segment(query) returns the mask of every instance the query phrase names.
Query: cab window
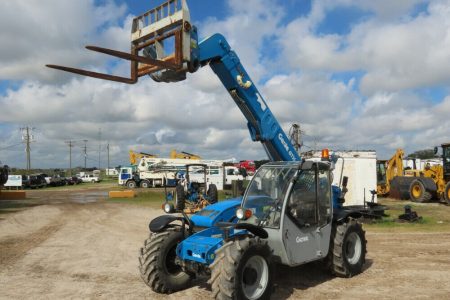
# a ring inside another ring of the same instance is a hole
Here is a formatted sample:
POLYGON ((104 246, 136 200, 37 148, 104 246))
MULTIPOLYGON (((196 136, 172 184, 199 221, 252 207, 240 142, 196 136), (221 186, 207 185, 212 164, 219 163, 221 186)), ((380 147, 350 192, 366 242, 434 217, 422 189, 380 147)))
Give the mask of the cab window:
POLYGON ((289 199, 287 210, 287 214, 301 227, 314 225, 318 223, 316 211, 317 200, 316 199, 316 174, 315 170, 303 170, 300 174, 291 192, 289 199))

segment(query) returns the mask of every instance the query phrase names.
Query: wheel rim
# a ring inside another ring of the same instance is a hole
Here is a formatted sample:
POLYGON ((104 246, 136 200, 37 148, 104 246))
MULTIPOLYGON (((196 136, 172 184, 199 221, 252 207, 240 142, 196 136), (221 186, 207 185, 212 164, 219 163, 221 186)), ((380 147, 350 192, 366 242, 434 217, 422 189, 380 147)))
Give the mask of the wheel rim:
POLYGON ((352 232, 348 235, 347 240, 345 246, 345 257, 346 257, 349 264, 353 265, 357 263, 360 259, 362 251, 362 246, 361 239, 357 233, 356 232, 352 232))
POLYGON ((415 184, 412 188, 412 194, 414 198, 419 198, 421 196, 422 192, 422 191, 421 187, 417 184, 415 184))
POLYGON ((166 253, 165 260, 165 264, 164 264, 166 272, 171 275, 176 276, 181 273, 181 267, 175 263, 175 260, 177 256, 176 253, 176 249, 177 245, 176 244, 166 253))
POLYGON ((450 188, 448 188, 447 191, 447 201, 450 201, 450 188))
POLYGON ((243 272, 241 282, 243 289, 244 296, 248 299, 257 299, 261 297, 264 293, 267 287, 269 278, 269 268, 267 262, 263 257, 259 256, 252 256, 246 263, 243 269, 243 272))

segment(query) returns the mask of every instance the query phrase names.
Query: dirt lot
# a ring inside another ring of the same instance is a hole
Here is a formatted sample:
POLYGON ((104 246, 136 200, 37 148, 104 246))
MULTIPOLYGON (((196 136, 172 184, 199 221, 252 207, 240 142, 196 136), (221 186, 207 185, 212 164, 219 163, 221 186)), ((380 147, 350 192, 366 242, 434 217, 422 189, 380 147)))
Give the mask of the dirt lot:
MULTIPOLYGON (((106 191, 96 189, 84 191, 32 191, 28 193, 32 203, 45 205, 31 206, 16 213, 0 214, 0 298, 11 299, 31 299, 95 298, 114 299, 210 299, 209 288, 204 282, 187 290, 169 296, 155 294, 141 281, 138 271, 138 250, 148 233, 147 224, 150 219, 160 214, 160 210, 151 207, 109 202, 105 200, 106 191)), ((323 273, 316 265, 308 265, 296 268, 281 267, 277 270, 275 291, 272 299, 380 299, 421 299, 426 298, 447 299, 450 294, 450 232, 394 233, 383 231, 369 230, 367 234, 368 244, 368 260, 365 271, 361 274, 349 279, 335 278, 323 273)), ((450 210, 447 205, 438 208, 450 210)))

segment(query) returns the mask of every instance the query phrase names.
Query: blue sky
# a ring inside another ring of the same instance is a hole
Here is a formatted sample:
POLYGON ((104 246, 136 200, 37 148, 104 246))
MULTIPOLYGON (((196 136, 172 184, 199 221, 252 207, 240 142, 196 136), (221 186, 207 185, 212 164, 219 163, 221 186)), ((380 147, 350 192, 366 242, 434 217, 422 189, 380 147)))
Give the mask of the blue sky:
MULTIPOLYGON (((216 32, 224 34, 238 55, 284 129, 288 131, 292 123, 300 123, 304 132, 304 151, 316 146, 334 149, 375 149, 380 158, 389 158, 399 146, 405 149, 407 153, 450 141, 450 67, 450 35, 450 0, 418 0, 380 1, 358 0, 285 1, 279 0, 219 1, 189 0, 192 21, 199 29, 201 38, 216 32)), ((189 74, 186 81, 174 84, 158 84, 145 77, 136 85, 128 86, 65 74, 44 68, 45 63, 53 63, 107 72, 127 76, 129 71, 128 63, 89 52, 82 47, 91 44, 122 50, 128 50, 131 18, 150 9, 149 5, 162 1, 82 0, 78 1, 20 0, 0 5, 1 35, 0 57, 0 161, 18 167, 25 167, 25 155, 19 128, 27 125, 36 127, 36 139, 32 148, 32 166, 65 168, 68 161, 68 148, 63 141, 88 139, 90 166, 105 165, 106 143, 110 144, 112 165, 126 164, 128 149, 165 155, 172 149, 200 154, 207 158, 264 159, 265 155, 260 145, 250 141, 245 121, 214 74, 207 67, 194 74, 189 74), (98 160, 98 143, 101 143, 103 162, 98 160), (100 127, 102 132, 101 142, 98 134, 100 127)), ((74 149, 74 165, 83 164, 80 141, 74 149)))

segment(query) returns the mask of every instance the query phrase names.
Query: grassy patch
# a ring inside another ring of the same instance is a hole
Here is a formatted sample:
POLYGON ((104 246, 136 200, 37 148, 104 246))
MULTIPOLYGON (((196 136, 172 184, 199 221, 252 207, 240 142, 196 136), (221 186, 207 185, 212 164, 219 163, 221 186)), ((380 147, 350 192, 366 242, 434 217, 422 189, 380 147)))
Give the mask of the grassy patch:
POLYGON ((138 192, 137 193, 136 197, 132 198, 111 198, 107 199, 107 202, 116 203, 125 203, 139 205, 150 206, 154 208, 161 208, 161 206, 164 202, 165 200, 165 196, 164 191, 158 190, 154 191, 150 190, 146 191, 138 192))
POLYGON ((102 181, 98 183, 83 183, 75 185, 69 185, 53 187, 49 186, 42 190, 57 191, 73 190, 94 189, 103 189, 122 190, 126 188, 118 185, 116 181, 112 182, 113 181, 102 181))
POLYGON ((398 231, 405 232, 409 231, 414 232, 420 231, 427 232, 433 232, 450 231, 450 206, 437 203, 423 203, 425 204, 390 199, 386 198, 379 198, 379 203, 390 208, 385 212, 388 216, 376 221, 365 224, 365 228, 370 231, 396 232, 398 231), (410 205, 413 211, 417 212, 418 216, 423 218, 413 223, 405 222, 401 222, 398 220, 398 216, 404 213, 404 205, 410 205))
MULTIPOLYGON (((150 206, 154 208, 160 208, 165 201, 165 194, 163 189, 151 190, 153 189, 148 189, 144 190, 134 190, 137 192, 137 196, 133 198, 111 198, 106 201, 113 203, 125 203, 139 205, 150 206)), ((232 198, 231 192, 227 191, 219 191, 219 201, 232 198)), ((168 189, 169 192, 174 189, 168 189)))

